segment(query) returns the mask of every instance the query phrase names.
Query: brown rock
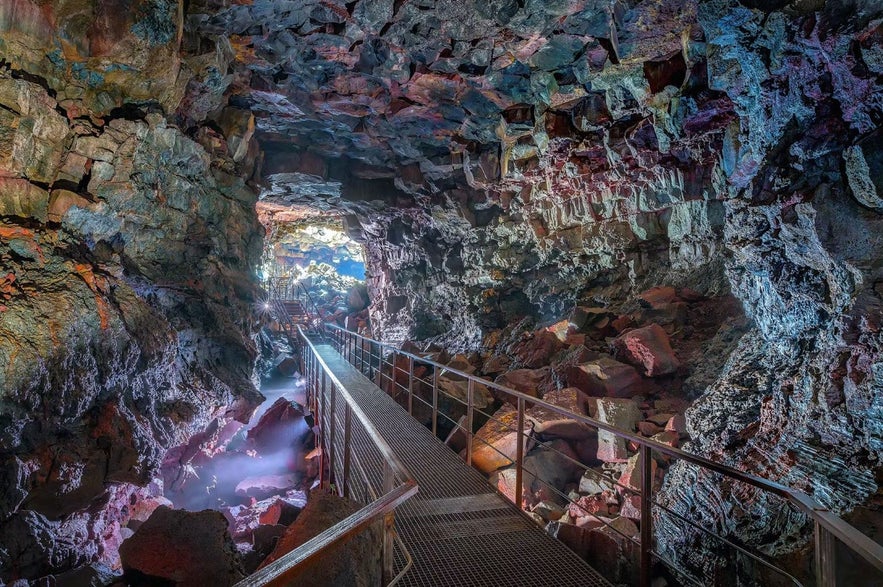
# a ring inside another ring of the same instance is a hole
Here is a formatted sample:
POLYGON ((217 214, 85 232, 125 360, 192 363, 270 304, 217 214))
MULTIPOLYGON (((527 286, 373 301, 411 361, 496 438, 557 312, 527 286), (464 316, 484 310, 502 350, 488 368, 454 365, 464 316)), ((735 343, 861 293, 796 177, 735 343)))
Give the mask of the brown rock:
MULTIPOLYGON (((280 581, 274 584, 293 586, 344 585, 358 587, 372 587, 381 583, 380 555, 382 546, 381 529, 377 523, 348 541, 330 548, 292 574, 286 574, 284 582, 280 581)), ((326 492, 312 492, 307 505, 292 525, 288 528, 271 554, 259 567, 262 568, 359 510, 359 504, 326 492)))
MULTIPOLYGON (((468 380, 464 377, 447 369, 440 370, 438 381, 439 388, 445 393, 462 402, 466 402, 468 395, 468 380)), ((485 385, 475 382, 473 392, 473 406, 481 408, 489 406, 493 401, 491 393, 485 385)), ((475 372, 475 368, 464 355, 458 355, 446 364, 451 368, 471 375, 475 372)))
MULTIPOLYGON (((534 432, 545 436, 575 440, 580 440, 595 435, 595 429, 574 419, 540 406, 534 406, 525 411, 525 416, 534 423, 534 432)), ((542 398, 546 402, 578 414, 586 414, 584 396, 578 388, 569 387, 561 390, 550 391, 542 398)))
MULTIPOLYGON (((473 441, 472 464, 481 471, 487 474, 514 463, 517 453, 517 410, 510 404, 504 404, 493 416, 475 435, 473 441)), ((530 432, 532 423, 525 418, 522 438, 525 455, 533 443, 530 432)))
POLYGON ((637 425, 639 431, 642 435, 650 437, 662 431, 662 428, 656 424, 652 422, 646 421, 640 421, 637 425))
POLYGON ((536 369, 548 365, 555 354, 562 349, 564 345, 562 343, 555 334, 546 330, 540 330, 533 333, 526 339, 516 344, 512 350, 512 353, 521 365, 527 368, 536 369))
POLYGON ((652 308, 659 308, 669 304, 682 301, 678 295, 674 287, 668 286, 658 286, 650 289, 639 295, 638 298, 642 303, 652 308))
POLYGON ((635 395, 653 390, 653 385, 640 377, 637 371, 632 367, 608 357, 602 357, 579 365, 568 370, 567 377, 568 385, 577 387, 590 396, 601 397, 631 398, 635 395))
MULTIPOLYGON (((640 492, 643 477, 641 466, 642 462, 640 454, 636 454, 629 459, 625 469, 618 482, 623 486, 627 487, 640 492)), ((657 466, 655 460, 651 460, 651 469, 655 477, 657 466)))
MULTIPOLYGON (((629 432, 633 431, 636 424, 640 419, 641 415, 636 403, 631 399, 611 398, 603 398, 598 400, 598 420, 629 432)), ((598 459, 607 462, 620 462, 628 459, 628 453, 625 439, 606 431, 599 431, 599 438, 598 459)))
POLYGON ((86 208, 91 204, 87 199, 73 192, 67 190, 59 189, 52 191, 49 202, 48 213, 48 220, 54 222, 60 222, 68 210, 72 207, 86 208))
POLYGON ((656 323, 626 332, 614 341, 613 345, 615 356, 632 365, 641 369, 645 376, 656 377, 673 373, 680 367, 680 363, 675 356, 670 344, 668 336, 661 326, 656 323))
POLYGON ((682 436, 687 434, 687 425, 685 416, 682 414, 678 414, 671 417, 665 425, 665 430, 675 432, 682 436))
MULTIPOLYGON (((541 369, 517 369, 505 373, 495 379, 495 383, 511 388, 515 390, 534 397, 540 397, 544 391, 551 386, 551 380, 550 376, 551 372, 549 368, 543 368, 541 369)), ((503 401, 514 401, 514 399, 504 394, 503 401)))
POLYGON ((227 530, 227 522, 222 514, 216 511, 189 512, 161 506, 137 529, 133 536, 122 544, 119 551, 123 567, 126 571, 136 571, 149 576, 171 581, 180 586, 195 586, 214 585, 219 587, 233 584, 243 577, 235 547, 227 530))

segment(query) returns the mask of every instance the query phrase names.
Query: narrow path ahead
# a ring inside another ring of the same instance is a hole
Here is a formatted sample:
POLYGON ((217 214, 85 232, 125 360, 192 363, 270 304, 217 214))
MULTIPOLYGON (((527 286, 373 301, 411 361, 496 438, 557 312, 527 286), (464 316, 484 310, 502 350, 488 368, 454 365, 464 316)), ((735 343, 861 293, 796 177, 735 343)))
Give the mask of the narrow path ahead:
MULTIPOLYGON (((314 340, 317 351, 419 483, 419 492, 396 511, 396 524, 399 534, 414 558, 414 565, 397 585, 435 587, 458 586, 517 587, 589 587, 610 585, 602 576, 560 542, 551 537, 492 488, 480 473, 468 465, 379 388, 347 362, 329 345, 314 340)), ((356 436, 355 449, 361 444, 356 436)))

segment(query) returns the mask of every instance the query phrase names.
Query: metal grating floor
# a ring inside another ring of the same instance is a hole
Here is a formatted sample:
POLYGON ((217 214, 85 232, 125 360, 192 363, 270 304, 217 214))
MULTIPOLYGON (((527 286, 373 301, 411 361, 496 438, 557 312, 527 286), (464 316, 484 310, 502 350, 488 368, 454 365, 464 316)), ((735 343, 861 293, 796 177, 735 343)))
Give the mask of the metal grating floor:
MULTIPOLYGON (((528 587, 578 587, 611 586, 607 580, 564 545, 547 534, 492 488, 480 473, 466 464, 431 433, 327 344, 316 344, 317 351, 415 477, 419 485, 419 492, 396 511, 396 526, 403 541, 413 556, 414 565, 398 584, 405 586, 443 587, 447 586, 528 587)), ((356 434, 355 446, 361 445, 356 434)), ((372 455, 364 455, 370 461, 372 455)))

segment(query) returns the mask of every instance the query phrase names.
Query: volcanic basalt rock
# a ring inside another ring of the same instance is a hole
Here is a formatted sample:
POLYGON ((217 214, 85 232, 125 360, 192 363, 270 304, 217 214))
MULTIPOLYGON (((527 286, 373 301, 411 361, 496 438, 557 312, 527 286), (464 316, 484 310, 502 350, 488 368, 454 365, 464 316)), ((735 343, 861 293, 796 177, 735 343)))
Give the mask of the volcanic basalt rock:
MULTIPOLYGON (((384 341, 430 340, 454 353, 474 351, 487 359, 468 366, 528 393, 545 396, 572 385, 601 398, 620 395, 638 404, 628 425, 672 445, 689 437, 688 449, 807 491, 838 513, 876 500, 881 434, 881 233, 881 8, 874 2, 623 1, 559 2, 457 2, 133 0, 124 11, 108 0, 77 2, 13 0, 0 4, 0 470, 0 579, 34 578, 88 563, 113 564, 128 501, 158 497, 145 488, 164 458, 185 470, 193 436, 245 416, 254 401, 252 315, 260 233, 253 207, 257 190, 267 210, 337 216, 365 251, 368 287, 370 327, 384 341), (694 399, 685 421, 656 431, 694 399), (630 343, 643 328, 653 328, 652 339, 630 343)), ((673 463, 659 500, 774 557, 796 551, 809 535, 805 519, 747 487, 718 488, 716 479, 682 463, 673 463)), ((737 572, 696 547, 705 538, 661 519, 656 540, 666 555, 709 583, 737 572)), ((331 295, 335 321, 347 321, 347 292, 331 295)), ((496 472, 501 488, 511 490, 509 468, 496 472)), ((506 399, 478 392, 493 410, 506 399)), ((609 477, 621 478, 623 463, 609 463, 609 477)), ((369 317, 358 313, 349 323, 366 329, 369 317)), ((460 398, 463 381, 446 382, 460 398)))

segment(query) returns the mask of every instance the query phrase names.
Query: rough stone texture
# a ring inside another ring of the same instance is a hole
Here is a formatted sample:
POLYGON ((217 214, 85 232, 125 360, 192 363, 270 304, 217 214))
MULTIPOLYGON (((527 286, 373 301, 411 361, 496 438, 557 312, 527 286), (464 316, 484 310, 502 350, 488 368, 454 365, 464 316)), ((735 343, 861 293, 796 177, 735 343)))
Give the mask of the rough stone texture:
POLYGON ((644 375, 651 377, 667 375, 676 372, 680 365, 671 347, 668 336, 661 326, 654 324, 628 331, 616 339, 613 344, 615 354, 633 366, 641 368, 644 375))
MULTIPOLYGON (((875 499, 881 451, 881 189, 881 7, 870 0, 814 2, 712 0, 551 2, 227 1, 134 0, 130 10, 111 10, 110 3, 13 0, 0 6, 0 51, 9 67, 0 90, 0 247, 4 270, 0 278, 1 388, 0 565, 5 579, 10 559, 28 560, 28 577, 99 558, 98 549, 60 547, 37 565, 49 537, 84 520, 79 514, 106 482, 144 482, 165 448, 185 441, 243 393, 253 352, 246 336, 247 269, 253 260, 254 226, 245 179, 261 179, 265 203, 343 215, 347 228, 366 248, 371 325, 384 340, 433 339, 453 350, 483 350, 487 333, 527 320, 520 333, 569 320, 556 340, 601 352, 604 340, 653 321, 666 331, 688 371, 679 392, 698 400, 687 416, 690 449, 807 491, 838 513, 875 499), (733 294, 732 314, 750 316, 748 334, 736 318, 716 335, 688 346, 701 325, 691 314, 722 299, 733 294)), ((799 549, 809 534, 804 519, 746 487, 718 488, 717 479, 675 463, 660 500, 776 557, 799 549)), ((657 525, 660 546, 708 584, 736 572, 711 556, 691 554, 703 538, 664 523, 657 525)), ((507 347, 489 373, 536 364, 557 346, 550 340, 533 354, 507 347)), ((552 369, 541 393, 568 384, 552 369)))
MULTIPOLYGON (((481 471, 487 474, 515 463, 518 447, 517 418, 517 410, 509 404, 504 404, 476 433, 473 441, 472 464, 481 471)), ((533 426, 531 420, 525 419, 522 440, 523 447, 526 454, 533 444, 531 433, 533 426)))
MULTIPOLYGON (((338 585, 351 585, 355 587, 370 587, 381 583, 381 565, 382 533, 378 522, 348 541, 330 549, 293 575, 287 576, 281 584, 288 586, 338 585)), ((279 558, 357 511, 361 507, 356 503, 329 493, 314 492, 310 494, 307 505, 292 525, 287 529, 272 553, 262 564, 261 568, 279 558)))
MULTIPOLYGON (((598 420, 631 433, 642 416, 634 400, 618 398, 602 398, 597 401, 598 420)), ((629 458, 625 439, 618 437, 607 431, 598 431, 598 459, 607 462, 625 461, 629 458)))
POLYGON ((0 428, 0 580, 31 579, 91 562, 118 566, 117 551, 132 503, 150 496, 141 489, 155 476, 168 448, 183 445, 212 422, 245 419, 258 396, 252 380, 255 349, 250 308, 255 292, 251 271, 261 249, 252 190, 224 154, 213 155, 161 115, 173 113, 186 83, 178 44, 182 17, 171 2, 134 2, 124 11, 105 3, 34 3, 16 0, 0 7, 0 173, 0 428))
POLYGON ((189 512, 160 506, 138 529, 132 537, 121 546, 120 553, 123 567, 127 572, 136 571, 149 577, 170 581, 177 585, 194 587, 204 585, 230 586, 243 577, 235 547, 227 529, 227 523, 222 513, 213 511, 189 512))

